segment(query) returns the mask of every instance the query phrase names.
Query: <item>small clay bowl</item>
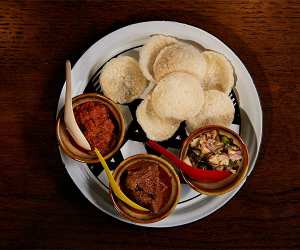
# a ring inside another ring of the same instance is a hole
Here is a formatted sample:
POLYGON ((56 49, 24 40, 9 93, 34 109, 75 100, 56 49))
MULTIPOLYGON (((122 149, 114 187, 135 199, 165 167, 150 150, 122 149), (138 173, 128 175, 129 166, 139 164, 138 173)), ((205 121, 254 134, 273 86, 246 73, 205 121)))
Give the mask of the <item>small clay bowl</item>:
POLYGON ((154 163, 159 164, 161 170, 170 177, 168 186, 170 194, 169 195, 165 205, 161 209, 157 214, 151 211, 144 212, 130 207, 126 204, 117 198, 110 189, 110 196, 115 208, 121 216, 135 223, 147 224, 148 223, 153 223, 161 220, 168 216, 175 208, 178 202, 181 188, 179 178, 173 167, 166 161, 159 157, 154 155, 146 154, 138 154, 124 160, 116 169, 113 174, 116 181, 120 186, 123 192, 127 195, 124 187, 121 182, 122 178, 127 171, 126 171, 131 165, 140 161, 149 161, 154 163))
POLYGON ((233 142, 241 148, 242 157, 243 157, 242 163, 237 172, 222 180, 217 182, 204 182, 193 179, 187 175, 181 172, 184 179, 193 189, 201 193, 208 195, 218 195, 226 193, 232 190, 240 184, 242 180, 246 177, 248 171, 249 165, 249 155, 247 147, 239 135, 233 131, 225 127, 221 126, 213 125, 209 125, 211 126, 206 126, 198 129, 191 133, 188 137, 184 142, 181 148, 180 153, 180 160, 185 160, 189 146, 193 139, 198 137, 204 133, 212 130, 216 130, 229 137, 233 139, 233 142))
MULTIPOLYGON (((88 151, 80 147, 76 144, 67 130, 64 121, 64 107, 58 114, 56 125, 56 134, 60 147, 64 153, 73 159, 81 162, 88 163, 95 163, 99 162, 99 161, 94 151, 88 151)), ((125 133, 125 123, 122 115, 115 103, 110 100, 102 95, 95 93, 89 93, 87 94, 82 94, 77 96, 72 99, 73 108, 83 103, 90 101, 99 102, 107 107, 111 112, 114 118, 115 122, 117 126, 117 141, 111 151, 102 156, 106 159, 109 159, 115 154, 122 144, 124 139, 125 133)))

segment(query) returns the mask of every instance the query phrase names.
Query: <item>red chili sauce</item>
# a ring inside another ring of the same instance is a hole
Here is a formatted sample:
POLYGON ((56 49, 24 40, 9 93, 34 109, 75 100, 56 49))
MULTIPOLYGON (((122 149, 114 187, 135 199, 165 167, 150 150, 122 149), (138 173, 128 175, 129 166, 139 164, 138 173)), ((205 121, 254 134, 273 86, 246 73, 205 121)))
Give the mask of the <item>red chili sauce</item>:
POLYGON ((117 128, 116 123, 114 117, 112 113, 107 106, 99 102, 89 101, 74 107, 74 113, 76 121, 87 140, 90 144, 92 148, 94 147, 98 148, 103 155, 105 155, 110 152, 115 145, 117 141, 117 128))
POLYGON ((121 186, 131 199, 132 199, 140 205, 150 209, 153 213, 159 213, 161 209, 165 206, 169 198, 171 191, 171 178, 166 172, 162 170, 159 164, 149 161, 141 160, 131 165, 126 172, 122 175, 121 180, 121 186))

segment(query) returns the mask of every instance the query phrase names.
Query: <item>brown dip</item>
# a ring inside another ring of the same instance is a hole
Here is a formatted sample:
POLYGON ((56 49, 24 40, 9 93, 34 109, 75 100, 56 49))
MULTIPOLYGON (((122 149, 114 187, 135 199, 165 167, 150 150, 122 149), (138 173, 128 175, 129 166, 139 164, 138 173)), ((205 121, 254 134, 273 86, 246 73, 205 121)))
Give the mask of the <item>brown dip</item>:
POLYGON ((142 160, 133 164, 129 167, 127 171, 121 179, 122 185, 129 196, 132 199, 140 205, 148 208, 155 213, 159 213, 159 211, 163 208, 167 201, 171 192, 171 178, 157 163, 150 161, 146 161, 142 160))

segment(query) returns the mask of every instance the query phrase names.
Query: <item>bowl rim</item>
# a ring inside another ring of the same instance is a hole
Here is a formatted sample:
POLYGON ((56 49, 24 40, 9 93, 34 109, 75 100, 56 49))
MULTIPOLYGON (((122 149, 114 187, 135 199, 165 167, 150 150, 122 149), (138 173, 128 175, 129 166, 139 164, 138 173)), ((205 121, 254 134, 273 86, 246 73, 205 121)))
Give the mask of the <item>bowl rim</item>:
MULTIPOLYGON (((112 108, 115 112, 112 112, 115 118, 118 122, 118 124, 120 132, 120 136, 114 148, 107 154, 102 156, 106 159, 106 160, 112 157, 119 149, 123 143, 124 142, 125 134, 125 121, 123 116, 121 112, 115 103, 105 96, 98 93, 83 93, 72 98, 72 103, 73 103, 85 98, 95 98, 100 100, 106 105, 107 105, 111 112, 112 108), (117 115, 119 117, 116 117, 116 113, 117 115)), ((75 154, 65 146, 62 142, 62 138, 61 138, 59 130, 61 125, 61 119, 64 112, 64 105, 59 112, 56 119, 56 136, 59 146, 65 154, 74 160, 85 163, 98 163, 99 161, 95 153, 95 157, 87 160, 75 154)))
MULTIPOLYGON (((203 194, 208 195, 220 195, 232 191, 236 187, 246 178, 247 178, 247 174, 249 170, 249 154, 247 146, 242 139, 239 134, 232 130, 226 127, 219 125, 208 125, 199 128, 193 131, 183 142, 179 152, 179 156, 182 161, 183 159, 183 153, 189 145, 192 139, 207 131, 217 129, 222 130, 230 134, 236 138, 239 142, 241 146, 241 149, 243 152, 244 159, 242 167, 242 171, 241 175, 236 178, 233 182, 228 184, 223 187, 215 189, 211 189, 202 188, 194 184, 191 180, 191 178, 180 170, 180 172, 183 178, 187 183, 190 186, 196 191, 203 194)), ((194 182, 198 182, 195 179, 194 182)))
MULTIPOLYGON (((121 208, 119 204, 119 200, 113 193, 110 186, 109 191, 109 195, 112 201, 114 207, 121 216, 135 223, 142 224, 147 224, 156 222, 160 221, 170 215, 175 209, 179 201, 181 190, 181 185, 179 177, 173 166, 169 162, 158 156, 152 154, 143 153, 137 154, 127 158, 120 163, 118 167, 114 170, 113 175, 116 180, 117 174, 121 176, 126 169, 134 162, 141 160, 151 160, 158 161, 160 166, 163 164, 165 168, 161 168, 167 173, 166 169, 168 169, 168 174, 172 176, 175 180, 176 193, 173 199, 173 201, 169 209, 162 214, 158 214, 158 216, 145 220, 138 219, 133 217, 129 215, 121 208)), ((140 212, 143 213, 149 213, 147 212, 140 212)), ((129 208, 133 210, 135 209, 129 208)))

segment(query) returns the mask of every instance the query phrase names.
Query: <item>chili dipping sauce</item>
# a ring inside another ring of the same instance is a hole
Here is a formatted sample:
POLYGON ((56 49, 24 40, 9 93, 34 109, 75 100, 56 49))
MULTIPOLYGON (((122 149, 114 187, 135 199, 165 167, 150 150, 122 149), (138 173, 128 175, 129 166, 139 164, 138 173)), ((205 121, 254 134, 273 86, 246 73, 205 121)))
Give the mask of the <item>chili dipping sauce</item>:
POLYGON ((118 126, 113 114, 107 106, 99 102, 93 101, 89 101, 79 105, 74 108, 74 115, 77 123, 87 140, 90 144, 92 148, 94 147, 98 148, 103 155, 105 155, 109 153, 115 145, 117 141, 118 126))

